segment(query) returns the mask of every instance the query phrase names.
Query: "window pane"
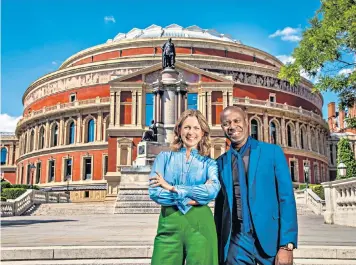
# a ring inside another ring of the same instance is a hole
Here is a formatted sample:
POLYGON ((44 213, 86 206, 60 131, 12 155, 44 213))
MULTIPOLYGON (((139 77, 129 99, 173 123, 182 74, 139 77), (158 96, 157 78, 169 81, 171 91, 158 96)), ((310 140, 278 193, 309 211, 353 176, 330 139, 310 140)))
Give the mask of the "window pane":
POLYGON ((188 93, 188 109, 197 109, 197 93, 188 93))
POLYGON ((7 154, 7 150, 6 148, 2 148, 1 151, 1 165, 7 164, 6 163, 7 154))
POLYGON ((93 119, 89 121, 88 124, 88 142, 93 142, 94 140, 94 121, 93 119))
POLYGON ((146 116, 145 121, 145 125, 148 126, 150 125, 152 120, 154 119, 153 115, 154 101, 154 94, 152 93, 146 93, 146 101, 145 114, 146 116))
POLYGON ((69 135, 69 144, 73 144, 74 142, 74 137, 75 129, 74 122, 71 122, 70 126, 69 135))

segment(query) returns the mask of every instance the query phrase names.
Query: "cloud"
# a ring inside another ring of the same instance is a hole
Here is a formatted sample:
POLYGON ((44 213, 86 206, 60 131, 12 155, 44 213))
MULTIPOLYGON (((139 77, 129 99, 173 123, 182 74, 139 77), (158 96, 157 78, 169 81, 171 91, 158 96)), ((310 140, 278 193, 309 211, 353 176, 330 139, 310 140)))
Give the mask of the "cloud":
POLYGON ((52 61, 52 65, 57 65, 58 63, 56 61, 52 61))
POLYGON ((355 71, 355 67, 354 69, 344 69, 340 70, 338 74, 341 75, 348 75, 355 71))
POLYGON ((276 56, 283 64, 292 63, 295 61, 295 58, 291 57, 293 56, 283 55, 279 55, 277 56, 276 56))
POLYGON ((105 23, 111 23, 109 22, 116 23, 116 21, 114 17, 112 16, 105 16, 104 19, 105 23))
POLYGON ((0 114, 0 132, 14 132, 18 121, 22 118, 22 116, 16 117, 9 116, 9 115, 5 113, 6 114, 0 114))
POLYGON ((282 30, 278 30, 274 33, 270 35, 269 34, 269 38, 282 37, 280 38, 284 41, 287 41, 296 42, 301 40, 301 28, 296 28, 286 27, 282 30))

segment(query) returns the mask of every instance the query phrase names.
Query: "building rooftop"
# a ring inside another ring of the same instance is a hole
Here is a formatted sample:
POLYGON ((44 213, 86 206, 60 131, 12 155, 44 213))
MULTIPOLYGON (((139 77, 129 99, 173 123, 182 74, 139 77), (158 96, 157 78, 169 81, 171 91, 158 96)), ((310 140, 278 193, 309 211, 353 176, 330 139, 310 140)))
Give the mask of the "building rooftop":
POLYGON ((133 39, 161 38, 194 38, 205 39, 218 40, 230 42, 235 43, 242 43, 239 41, 233 39, 231 35, 226 34, 222 34, 213 29, 203 29, 195 25, 184 28, 181 26, 176 24, 172 24, 164 28, 153 24, 147 28, 143 29, 134 28, 127 33, 119 33, 112 39, 108 39, 106 43, 119 42, 122 40, 133 39))

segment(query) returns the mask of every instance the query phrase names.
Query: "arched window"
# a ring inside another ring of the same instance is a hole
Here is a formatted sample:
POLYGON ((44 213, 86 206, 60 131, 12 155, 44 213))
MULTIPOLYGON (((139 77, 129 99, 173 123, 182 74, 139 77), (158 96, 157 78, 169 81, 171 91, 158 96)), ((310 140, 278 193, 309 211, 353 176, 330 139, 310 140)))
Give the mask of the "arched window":
POLYGON ((1 165, 5 165, 7 162, 7 149, 5 148, 1 148, 1 165))
POLYGON ((287 145, 290 147, 292 147, 292 129, 290 125, 287 125, 287 145))
POLYGON ((44 127, 41 127, 39 134, 39 142, 38 149, 42 149, 44 148, 45 138, 45 131, 44 127))
POLYGON ((251 137, 257 140, 258 140, 258 124, 257 120, 253 119, 251 121, 251 137))
POLYGON ((24 144, 23 151, 24 155, 27 151, 27 133, 25 133, 24 144))
POLYGON ((59 125, 55 124, 52 129, 52 146, 57 146, 58 144, 58 126, 59 125))
POLYGON ((29 149, 30 152, 34 150, 34 130, 32 130, 30 136, 30 151, 29 149))
POLYGON ((271 122, 270 125, 270 143, 275 144, 277 144, 277 133, 276 126, 274 122, 271 122))
POLYGON ((94 140, 94 120, 92 119, 88 122, 87 135, 87 142, 93 142, 94 140))
POLYGON ((74 121, 72 121, 69 126, 68 144, 74 144, 75 136, 75 126, 74 121))

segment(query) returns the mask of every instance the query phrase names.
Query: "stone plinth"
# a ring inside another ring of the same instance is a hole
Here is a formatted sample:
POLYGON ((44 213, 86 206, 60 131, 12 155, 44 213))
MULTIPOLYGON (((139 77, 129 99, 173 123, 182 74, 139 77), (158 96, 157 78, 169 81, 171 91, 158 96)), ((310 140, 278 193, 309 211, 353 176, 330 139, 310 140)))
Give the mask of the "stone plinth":
POLYGON ((165 150, 169 150, 169 144, 165 143, 144 141, 138 144, 137 151, 137 158, 134 164, 136 166, 143 166, 152 165, 155 158, 160 152, 165 150))
POLYGON ((162 79, 162 83, 165 84, 175 84, 177 82, 179 74, 179 72, 174 69, 170 68, 166 68, 162 71, 161 75, 162 79))

